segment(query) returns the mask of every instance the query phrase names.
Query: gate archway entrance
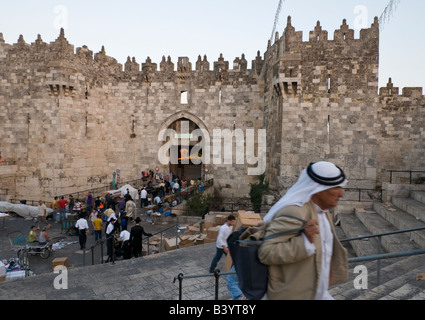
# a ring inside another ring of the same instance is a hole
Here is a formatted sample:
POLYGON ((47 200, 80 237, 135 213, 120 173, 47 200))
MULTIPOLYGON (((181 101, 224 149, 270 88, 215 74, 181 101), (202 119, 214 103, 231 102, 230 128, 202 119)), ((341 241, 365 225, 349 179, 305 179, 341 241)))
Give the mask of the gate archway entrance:
POLYGON ((175 135, 172 140, 173 141, 170 147, 170 153, 178 155, 178 161, 176 162, 170 161, 169 170, 175 175, 180 178, 193 179, 204 178, 204 171, 206 167, 202 160, 204 149, 198 150, 200 141, 205 141, 203 136, 197 137, 193 135, 194 132, 207 131, 206 127, 200 119, 193 115, 187 112, 181 112, 172 116, 162 125, 162 129, 169 129, 176 134, 175 135))

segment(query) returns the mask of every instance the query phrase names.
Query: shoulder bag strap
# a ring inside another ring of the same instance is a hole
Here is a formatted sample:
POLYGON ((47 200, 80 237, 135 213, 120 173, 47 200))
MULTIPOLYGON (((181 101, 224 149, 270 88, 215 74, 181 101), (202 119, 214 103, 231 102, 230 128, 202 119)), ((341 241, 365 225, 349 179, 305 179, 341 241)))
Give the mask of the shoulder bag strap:
MULTIPOLYGON (((281 232, 274 234, 273 234, 262 239, 264 241, 272 239, 283 235, 286 234, 302 231, 306 229, 308 227, 301 227, 299 228, 298 228, 281 232)), ((299 221, 303 223, 304 224, 308 222, 304 220, 296 217, 285 215, 281 215, 276 218, 277 219, 281 218, 281 217, 294 219, 299 221)))

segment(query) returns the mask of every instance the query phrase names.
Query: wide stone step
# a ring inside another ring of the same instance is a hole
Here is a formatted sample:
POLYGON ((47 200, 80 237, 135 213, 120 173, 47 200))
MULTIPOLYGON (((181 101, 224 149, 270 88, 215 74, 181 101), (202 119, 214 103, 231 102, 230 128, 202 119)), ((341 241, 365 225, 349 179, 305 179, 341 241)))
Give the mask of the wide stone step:
MULTIPOLYGON (((370 231, 364 226, 354 213, 341 215, 341 227, 348 239, 361 236, 370 235, 370 231)), ((364 240, 357 240, 349 241, 352 247, 357 256, 366 256, 376 254, 378 250, 378 243, 377 239, 373 238, 369 238, 364 240)))
MULTIPOLYGON (((363 262, 349 263, 349 280, 345 283, 334 286, 329 290, 330 294, 337 300, 352 300, 374 287, 378 286, 378 265, 377 261, 367 261, 363 262), (368 273, 368 285, 367 289, 361 289, 355 288, 354 281, 359 276, 361 271, 357 270, 355 274, 355 268, 360 266, 363 268, 365 267, 368 273)), ((385 274, 385 268, 403 259, 404 258, 396 258, 392 259, 385 259, 380 261, 380 272, 385 274)))
MULTIPOLYGON (((369 230, 371 234, 377 234, 398 231, 398 228, 372 210, 365 210, 361 208, 357 208, 355 211, 355 214, 363 224, 369 230)), ((414 243, 410 236, 410 233, 403 233, 399 234, 394 234, 386 236, 381 237, 381 243, 386 252, 397 252, 417 249, 420 247, 415 243, 414 243)))
POLYGON ((355 300, 378 300, 389 295, 398 300, 404 299, 408 299, 419 293, 417 289, 411 296, 404 295, 401 299, 399 290, 397 299, 395 291, 408 284, 412 286, 418 287, 425 291, 425 281, 417 281, 417 274, 425 272, 425 255, 419 255, 415 256, 412 256, 397 262, 386 267, 381 270, 381 285, 373 288, 367 292, 358 296, 355 300))
POLYGON ((424 290, 420 292, 414 296, 409 299, 410 300, 425 300, 425 290, 424 290))
POLYGON ((349 282, 332 287, 329 291, 332 296, 337 300, 353 300, 357 299, 364 300, 377 300, 408 283, 425 289, 425 281, 417 282, 416 277, 417 273, 421 273, 425 272, 425 255, 414 256, 389 259, 385 259, 380 261, 381 266, 380 271, 380 282, 378 283, 377 261, 350 263, 349 270, 349 282), (364 274, 359 272, 355 273, 353 271, 356 266, 362 266, 366 267, 367 273, 367 289, 361 289, 355 288, 354 281, 357 277, 364 274), (399 280, 394 282, 394 278, 399 280))
POLYGON ((413 199, 424 204, 425 204, 425 191, 411 191, 410 196, 413 199))
POLYGON ((412 198, 399 198, 395 197, 392 199, 392 203, 399 208, 404 211, 408 213, 414 217, 418 220, 425 222, 425 204, 412 198))
POLYGON ((393 291, 387 295, 379 299, 380 300, 409 300, 419 294, 419 293, 423 292, 423 289, 419 287, 409 284, 407 284, 393 291))
MULTIPOLYGON (((390 203, 385 204, 379 203, 375 203, 373 207, 376 212, 386 220, 400 230, 407 229, 411 229, 425 226, 425 224, 423 221, 416 219, 416 218, 390 203)), ((425 230, 420 231, 414 231, 409 234, 411 239, 421 248, 425 248, 425 230)))

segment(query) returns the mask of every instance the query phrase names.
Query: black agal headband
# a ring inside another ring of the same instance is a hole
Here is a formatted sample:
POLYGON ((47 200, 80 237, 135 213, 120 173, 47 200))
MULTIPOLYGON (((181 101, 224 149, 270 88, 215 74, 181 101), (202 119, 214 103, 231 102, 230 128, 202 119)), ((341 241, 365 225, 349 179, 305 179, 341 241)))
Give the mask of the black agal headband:
POLYGON ((322 185, 329 186, 337 186, 343 183, 346 179, 346 177, 342 169, 337 166, 335 167, 340 170, 340 174, 336 177, 323 177, 317 174, 313 171, 313 167, 314 163, 312 163, 308 166, 307 171, 307 173, 310 178, 314 181, 322 185))

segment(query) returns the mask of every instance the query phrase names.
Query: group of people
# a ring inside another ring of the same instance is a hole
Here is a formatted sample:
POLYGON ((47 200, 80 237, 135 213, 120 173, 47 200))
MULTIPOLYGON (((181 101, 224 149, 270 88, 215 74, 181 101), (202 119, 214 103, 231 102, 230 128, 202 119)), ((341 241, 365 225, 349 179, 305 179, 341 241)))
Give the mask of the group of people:
POLYGON ((153 235, 145 232, 142 226, 140 217, 135 218, 136 214, 136 205, 131 196, 129 190, 121 197, 118 202, 108 193, 105 197, 105 203, 107 207, 106 211, 103 203, 95 202, 90 215, 80 214, 75 226, 78 231, 80 248, 84 250, 87 240, 87 236, 92 228, 95 242, 101 241, 104 233, 106 238, 106 245, 108 258, 106 262, 112 261, 116 256, 121 256, 125 259, 129 259, 133 256, 138 257, 142 255, 142 245, 143 235, 149 237, 153 235), (131 227, 130 231, 127 230, 130 221, 134 221, 135 225, 131 227))
MULTIPOLYGON (((331 210, 337 206, 340 198, 344 195, 343 189, 348 182, 342 169, 330 162, 320 161, 309 165, 301 174, 298 180, 268 212, 264 218, 263 231, 265 237, 286 231, 287 233, 263 242, 258 251, 258 259, 269 268, 268 289, 264 299, 283 300, 333 300, 328 290, 331 285, 348 281, 348 251, 343 247, 336 234, 331 210)), ((149 237, 153 234, 146 233, 141 225, 141 220, 138 216, 132 229, 127 232, 127 224, 117 223, 118 221, 132 217, 136 206, 128 192, 118 203, 118 218, 112 200, 106 198, 107 210, 103 210, 100 203, 95 203, 91 197, 86 204, 91 209, 90 220, 93 226, 96 241, 101 239, 103 224, 107 242, 108 261, 114 260, 114 252, 120 252, 124 259, 141 256, 143 235, 149 237)), ((227 239, 233 231, 236 219, 231 214, 224 225, 220 228, 216 244, 216 253, 208 270, 213 273, 221 257, 229 253, 227 239)), ((246 299, 239 287, 237 275, 228 275, 227 280, 229 291, 234 299, 246 299)), ((84 249, 89 225, 84 215, 81 215, 75 226, 79 231, 80 247, 84 249)), ((40 200, 39 209, 39 225, 46 217, 46 207, 40 200)), ((30 242, 37 241, 36 231, 40 228, 33 225, 30 234, 30 242)), ((38 237, 41 243, 48 241, 47 226, 38 237)), ((140 190, 143 207, 148 193, 147 187, 140 190)), ((65 202, 63 198, 58 201, 59 212, 63 212, 65 202)), ((174 181, 173 186, 181 188, 179 181, 174 181)))
MULTIPOLYGON (((60 223, 67 218, 67 215, 72 214, 76 212, 80 212, 82 208, 82 203, 78 199, 74 199, 73 195, 69 195, 68 200, 66 200, 64 196, 59 197, 55 196, 50 208, 54 211, 49 215, 45 216, 46 220, 50 218, 53 223, 60 223)), ((43 201, 40 200, 39 209, 40 210, 40 206, 45 205, 43 201)))
POLYGON ((173 175, 171 180, 167 175, 165 179, 160 179, 158 183, 154 186, 151 180, 146 185, 139 189, 139 191, 141 202, 141 207, 145 207, 151 205, 157 205, 162 202, 165 196, 170 195, 176 195, 176 197, 181 203, 182 199, 182 190, 184 190, 188 187, 193 187, 199 192, 205 191, 205 183, 201 178, 188 180, 184 177, 180 178, 173 175))
MULTIPOLYGON (((31 244, 38 244, 43 245, 47 244, 50 240, 50 237, 47 231, 48 231, 51 226, 50 224, 41 228, 36 226, 31 226, 28 238, 28 242, 31 244), (42 230, 41 231, 38 235, 37 232, 38 230, 42 230)), ((50 246, 50 251, 52 248, 52 246, 50 246)))

